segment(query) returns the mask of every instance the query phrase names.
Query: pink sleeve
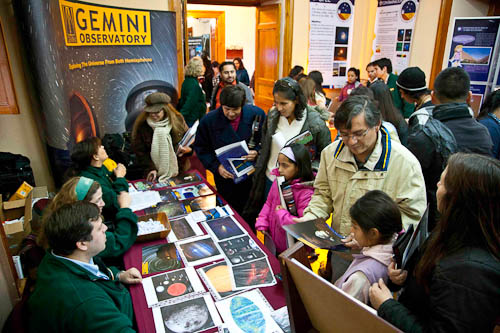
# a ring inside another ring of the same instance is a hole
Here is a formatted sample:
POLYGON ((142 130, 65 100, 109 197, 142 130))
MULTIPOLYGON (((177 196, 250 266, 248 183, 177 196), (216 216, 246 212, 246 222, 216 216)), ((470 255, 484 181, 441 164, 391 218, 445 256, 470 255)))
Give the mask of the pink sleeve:
POLYGON ((273 199, 277 196, 279 196, 277 188, 277 183, 274 181, 269 192, 267 199, 258 216, 256 222, 255 226, 256 230, 269 230, 269 223, 272 212, 276 209, 273 206, 273 199))
POLYGON ((292 220, 297 216, 295 216, 289 213, 290 212, 286 209, 281 209, 275 212, 276 216, 277 215, 279 223, 281 227, 285 225, 293 224, 297 223, 292 220))
POLYGON ((295 201, 297 204, 296 203, 297 212, 299 217, 302 217, 304 211, 307 207, 314 193, 314 188, 309 188, 311 189, 303 189, 298 193, 295 201))

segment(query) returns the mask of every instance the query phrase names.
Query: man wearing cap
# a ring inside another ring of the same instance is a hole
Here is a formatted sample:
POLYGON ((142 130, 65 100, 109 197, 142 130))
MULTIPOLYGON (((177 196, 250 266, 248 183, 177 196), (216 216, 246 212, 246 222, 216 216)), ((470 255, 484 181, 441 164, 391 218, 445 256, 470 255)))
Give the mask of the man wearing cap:
POLYGON ((390 59, 386 58, 382 58, 373 62, 374 68, 375 68, 378 79, 382 80, 389 87, 394 105, 401 112, 405 119, 409 118, 409 116, 413 113, 415 109, 413 104, 408 103, 403 100, 397 87, 396 83, 398 76, 392 73, 392 64, 390 59))
POLYGON ((83 201, 79 201, 75 203, 64 205, 53 213, 44 225, 44 232, 50 248, 47 252, 38 269, 36 287, 28 302, 27 310, 28 316, 27 320, 30 332, 134 332, 132 303, 129 292, 122 284, 141 284, 142 278, 140 273, 135 267, 125 271, 106 267, 96 255, 105 249, 107 225, 103 224, 97 205, 83 201))
POLYGON ((231 61, 226 61, 219 65, 220 82, 214 89, 212 93, 211 101, 210 110, 215 110, 221 106, 220 97, 221 92, 224 87, 231 85, 236 85, 240 87, 244 90, 245 94, 245 104, 254 104, 252 93, 249 87, 242 83, 237 81, 236 74, 236 69, 235 64, 231 61))
POLYGON ((408 103, 415 105, 415 110, 416 110, 433 105, 431 99, 431 93, 429 89, 427 89, 425 74, 419 67, 410 67, 403 70, 397 79, 396 84, 398 88, 402 99, 408 103))

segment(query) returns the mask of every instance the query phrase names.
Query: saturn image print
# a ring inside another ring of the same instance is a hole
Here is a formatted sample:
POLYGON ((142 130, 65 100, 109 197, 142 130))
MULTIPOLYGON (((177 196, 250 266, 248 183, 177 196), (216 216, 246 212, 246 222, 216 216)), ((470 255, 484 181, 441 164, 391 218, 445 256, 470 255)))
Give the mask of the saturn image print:
POLYGON ((403 21, 408 22, 413 20, 415 16, 417 8, 415 1, 411 0, 407 0, 402 3, 401 8, 401 17, 403 21))

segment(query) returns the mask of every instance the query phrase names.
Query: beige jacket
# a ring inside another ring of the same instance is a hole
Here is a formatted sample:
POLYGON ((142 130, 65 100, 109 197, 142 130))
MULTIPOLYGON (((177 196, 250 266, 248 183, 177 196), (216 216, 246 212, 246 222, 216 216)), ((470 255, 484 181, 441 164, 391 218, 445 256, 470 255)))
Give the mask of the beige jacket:
POLYGON ((354 157, 348 148, 340 139, 327 146, 322 152, 319 169, 314 185, 315 191, 308 206, 304 211, 304 217, 327 219, 333 210, 332 227, 344 236, 350 233, 351 222, 349 210, 356 200, 369 191, 377 189, 386 192, 399 206, 402 216, 403 226, 406 230, 410 224, 417 224, 424 212, 427 204, 424 179, 419 162, 413 154, 398 142, 389 139, 383 127, 378 134, 377 143, 371 155, 364 166, 368 170, 358 170, 354 157))

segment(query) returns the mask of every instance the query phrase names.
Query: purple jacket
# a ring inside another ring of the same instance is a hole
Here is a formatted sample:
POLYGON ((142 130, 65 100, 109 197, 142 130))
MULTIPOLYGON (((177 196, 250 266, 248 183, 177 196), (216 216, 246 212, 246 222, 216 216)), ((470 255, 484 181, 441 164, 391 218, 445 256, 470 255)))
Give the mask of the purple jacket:
MULTIPOLYGON (((287 240, 286 233, 282 227, 282 226, 296 223, 292 219, 294 216, 288 212, 287 208, 276 211, 276 207, 281 204, 277 181, 276 179, 272 185, 265 204, 260 212, 255 225, 256 230, 264 230, 268 231, 276 246, 277 253, 282 252, 287 249, 287 240)), ((309 182, 301 183, 299 178, 292 181, 292 188, 295 204, 297 209, 298 217, 302 217, 304 209, 306 208, 314 192, 313 181, 309 182)))

